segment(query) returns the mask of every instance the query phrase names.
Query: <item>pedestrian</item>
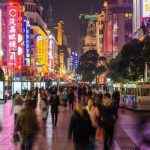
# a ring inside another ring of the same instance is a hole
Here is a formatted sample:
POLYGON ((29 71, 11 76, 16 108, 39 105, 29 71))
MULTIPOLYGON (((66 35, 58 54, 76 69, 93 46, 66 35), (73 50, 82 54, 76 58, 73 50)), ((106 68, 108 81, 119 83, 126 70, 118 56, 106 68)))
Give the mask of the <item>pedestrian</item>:
POLYGON ((20 113, 22 109, 23 104, 24 102, 20 94, 18 93, 16 93, 14 98, 13 101, 11 113, 12 111, 14 114, 14 127, 16 124, 16 122, 20 113))
POLYGON ((58 111, 58 107, 60 104, 60 100, 58 94, 57 96, 57 91, 55 90, 53 90, 52 95, 51 94, 49 104, 51 105, 51 109, 52 121, 53 128, 55 128, 57 125, 58 111))
POLYGON ((69 106, 71 109, 72 110, 73 110, 74 104, 74 100, 75 98, 74 93, 72 88, 69 88, 68 90, 68 94, 69 106))
POLYGON ((68 137, 70 141, 73 137, 73 141, 75 150, 87 150, 88 148, 89 141, 91 134, 91 126, 92 126, 89 114, 88 113, 86 110, 87 109, 83 109, 83 105, 79 102, 75 105, 75 109, 73 113, 71 118, 68 132, 68 137))
POLYGON ((63 105, 66 111, 66 109, 68 100, 68 96, 67 89, 65 88, 62 93, 63 101, 63 105))
POLYGON ((114 102, 116 114, 117 119, 118 117, 118 110, 120 102, 120 92, 118 91, 114 91, 112 95, 112 98, 114 102))
POLYGON ((31 107, 30 105, 30 101, 28 100, 26 100, 23 106, 23 110, 21 112, 16 125, 16 130, 19 131, 20 131, 21 137, 21 150, 32 150, 33 144, 35 140, 37 134, 39 130, 39 126, 38 123, 37 118, 34 111, 31 107))
POLYGON ((90 138, 88 150, 94 150, 95 148, 95 137, 97 125, 97 119, 98 111, 97 107, 94 106, 94 103, 92 99, 90 99, 89 98, 88 103, 86 107, 86 109, 90 117, 92 125, 91 130, 91 138, 90 138))
POLYGON ((48 114, 48 104, 47 95, 44 96, 43 94, 43 97, 41 97, 39 104, 40 109, 41 113, 41 115, 44 125, 46 125, 47 118, 48 114))
POLYGON ((115 108, 112 98, 111 100, 111 95, 109 93, 105 93, 103 98, 102 105, 98 106, 100 107, 99 109, 101 114, 98 122, 99 126, 103 128, 105 132, 104 141, 104 150, 108 150, 111 149, 112 144, 114 135, 114 129, 116 118, 115 112, 115 108))

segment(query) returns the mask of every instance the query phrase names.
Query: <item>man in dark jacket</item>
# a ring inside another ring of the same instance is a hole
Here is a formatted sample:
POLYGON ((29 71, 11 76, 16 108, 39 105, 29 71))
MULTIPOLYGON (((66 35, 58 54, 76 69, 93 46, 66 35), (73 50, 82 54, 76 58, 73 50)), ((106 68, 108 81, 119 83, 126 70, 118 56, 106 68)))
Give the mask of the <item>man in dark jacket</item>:
POLYGON ((118 110, 120 102, 120 92, 118 91, 114 91, 112 95, 112 99, 114 100, 115 109, 116 113, 116 117, 118 118, 118 110))
POLYGON ((20 114, 20 115, 17 122, 16 129, 17 130, 19 130, 22 137, 21 148, 21 150, 32 150, 32 148, 37 132, 38 134, 39 129, 38 122, 36 118, 35 112, 33 110, 30 105, 30 101, 26 100, 28 101, 25 101, 23 108, 24 106, 24 108, 20 114))
POLYGON ((114 129, 116 118, 115 108, 112 98, 111 100, 111 95, 109 93, 105 93, 104 96, 102 103, 102 104, 103 105, 99 106, 99 110, 101 115, 99 122, 100 122, 99 125, 100 127, 104 128, 105 132, 104 146, 104 150, 110 150, 112 145, 114 134, 114 129))
POLYGON ((52 123, 54 129, 55 126, 56 128, 57 123, 58 113, 58 107, 60 104, 60 100, 58 94, 57 96, 57 92, 55 89, 52 93, 52 95, 50 97, 50 101, 49 102, 51 106, 52 123))
POLYGON ((91 135, 91 130, 92 126, 90 118, 87 111, 85 109, 84 110, 82 105, 81 103, 77 103, 75 107, 75 109, 71 118, 70 123, 68 134, 68 139, 69 137, 70 141, 73 135, 73 139, 75 150, 86 150, 88 149, 89 139, 91 135))

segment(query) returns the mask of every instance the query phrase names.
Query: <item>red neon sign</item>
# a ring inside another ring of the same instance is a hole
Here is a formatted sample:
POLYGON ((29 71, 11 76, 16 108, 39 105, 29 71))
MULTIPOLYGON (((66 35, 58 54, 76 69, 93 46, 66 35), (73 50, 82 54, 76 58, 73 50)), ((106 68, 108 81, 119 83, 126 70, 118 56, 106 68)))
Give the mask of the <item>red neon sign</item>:
POLYGON ((7 67, 14 72, 14 68, 16 68, 18 64, 18 36, 18 13, 19 7, 17 6, 8 6, 7 9, 7 67))

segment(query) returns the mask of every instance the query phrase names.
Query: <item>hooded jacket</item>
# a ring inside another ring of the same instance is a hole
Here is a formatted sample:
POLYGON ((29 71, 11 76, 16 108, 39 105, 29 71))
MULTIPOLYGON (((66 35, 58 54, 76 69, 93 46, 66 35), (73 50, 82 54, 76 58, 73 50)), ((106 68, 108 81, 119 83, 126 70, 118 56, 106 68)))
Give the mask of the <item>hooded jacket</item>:
POLYGON ((71 118, 69 129, 68 136, 70 140, 73 135, 73 140, 75 143, 86 144, 88 143, 91 133, 92 124, 91 123, 90 116, 89 116, 87 111, 85 110, 83 110, 83 114, 82 116, 75 110, 71 118))

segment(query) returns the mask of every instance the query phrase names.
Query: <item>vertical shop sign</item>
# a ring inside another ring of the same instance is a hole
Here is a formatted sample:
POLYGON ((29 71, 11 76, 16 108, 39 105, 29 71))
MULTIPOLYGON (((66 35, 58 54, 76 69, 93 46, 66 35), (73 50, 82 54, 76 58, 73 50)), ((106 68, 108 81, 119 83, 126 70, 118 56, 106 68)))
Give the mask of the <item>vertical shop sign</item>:
POLYGON ((18 42, 18 8, 19 10, 18 6, 8 6, 7 9, 7 67, 12 70, 14 71, 14 68, 17 67, 18 63, 17 59, 18 55, 17 52, 18 54, 18 44, 17 46, 18 42))

